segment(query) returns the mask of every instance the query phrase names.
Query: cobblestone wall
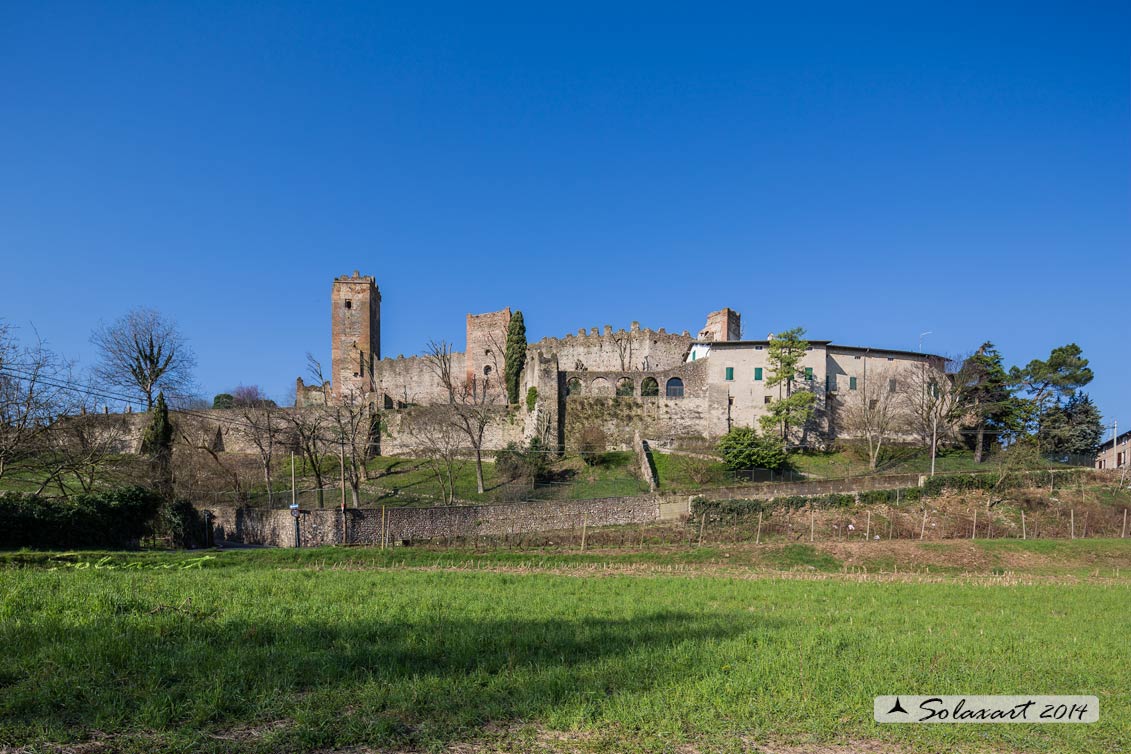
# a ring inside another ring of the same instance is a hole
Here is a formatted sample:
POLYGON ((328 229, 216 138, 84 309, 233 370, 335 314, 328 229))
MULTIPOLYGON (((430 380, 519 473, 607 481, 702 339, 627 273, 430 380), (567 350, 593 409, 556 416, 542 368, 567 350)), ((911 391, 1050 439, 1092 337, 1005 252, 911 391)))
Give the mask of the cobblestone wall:
MULTIPOLYGON (((298 535, 300 546, 347 544, 375 545, 381 543, 383 525, 390 541, 499 535, 574 529, 582 527, 633 524, 656 521, 660 514, 660 499, 653 496, 571 501, 553 501, 495 505, 418 508, 348 508, 343 512, 338 508, 302 510, 298 518, 298 535)), ((246 544, 295 546, 295 520, 288 509, 239 508, 230 506, 205 507, 212 519, 215 539, 246 544)))

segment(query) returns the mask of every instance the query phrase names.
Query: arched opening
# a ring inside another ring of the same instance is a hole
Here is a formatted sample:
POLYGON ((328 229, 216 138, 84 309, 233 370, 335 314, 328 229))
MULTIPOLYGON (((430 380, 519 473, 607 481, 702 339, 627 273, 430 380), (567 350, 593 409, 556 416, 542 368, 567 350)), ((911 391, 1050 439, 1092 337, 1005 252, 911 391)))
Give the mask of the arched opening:
POLYGON ((614 390, 612 384, 606 379, 602 377, 597 377, 590 382, 590 391, 593 396, 610 396, 614 395, 614 390))
POLYGON ((582 383, 580 379, 576 377, 571 377, 566 384, 566 396, 582 395, 583 391, 582 383))
POLYGON ((656 379, 652 377, 645 377, 641 384, 641 397, 655 397, 659 395, 659 388, 656 379))
POLYGON ((666 398, 680 398, 684 397, 684 384, 681 378, 673 377, 666 384, 666 398))
POLYGON ((621 377, 616 384, 616 396, 621 397, 630 397, 634 395, 634 385, 631 379, 627 377, 621 377))

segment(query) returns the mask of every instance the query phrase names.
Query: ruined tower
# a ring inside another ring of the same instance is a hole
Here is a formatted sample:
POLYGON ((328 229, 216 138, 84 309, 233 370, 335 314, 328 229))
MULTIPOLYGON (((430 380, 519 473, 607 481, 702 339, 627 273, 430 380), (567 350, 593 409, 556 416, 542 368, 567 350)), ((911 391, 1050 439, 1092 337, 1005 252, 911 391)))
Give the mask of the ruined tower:
POLYGON ((496 385, 501 385, 505 363, 505 353, 506 337, 512 315, 510 306, 500 311, 475 315, 467 314, 467 329, 465 363, 467 384, 472 385, 486 378, 496 385))
POLYGON ((741 341, 741 326, 739 313, 729 308, 725 308, 709 314, 704 328, 699 333, 697 338, 701 341, 741 341))
POLYGON ((351 392, 362 397, 374 389, 374 367, 380 356, 380 293, 372 276, 361 276, 356 269, 351 276, 341 276, 334 280, 331 297, 332 316, 331 375, 333 398, 340 399, 351 392))

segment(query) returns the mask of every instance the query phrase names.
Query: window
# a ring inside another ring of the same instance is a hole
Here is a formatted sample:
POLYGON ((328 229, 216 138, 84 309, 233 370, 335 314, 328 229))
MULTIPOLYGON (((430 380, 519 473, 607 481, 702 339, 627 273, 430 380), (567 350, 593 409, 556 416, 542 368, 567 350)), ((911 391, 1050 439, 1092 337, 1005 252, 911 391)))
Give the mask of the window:
POLYGON ((693 361, 695 361, 697 357, 696 351, 692 350, 691 355, 692 362, 693 361))
POLYGON ((891 362, 895 360, 894 359, 893 357, 887 357, 887 361, 891 362))
POLYGON ((634 395, 634 385, 631 379, 626 377, 623 377, 618 380, 616 384, 615 394, 619 397, 630 397, 634 395))
POLYGON ((763 367, 756 367, 754 370, 754 381, 763 381, 763 367))
POLYGON ((861 356, 857 355, 853 357, 856 360, 860 360, 861 358, 861 356))
POLYGON ((897 380, 893 378, 889 380, 889 392, 894 394, 897 390, 897 380))
POLYGON ((878 399, 873 399, 869 400, 869 410, 870 410, 874 411, 877 407, 878 403, 878 399))
POLYGON ((352 301, 350 300, 345 300, 344 305, 345 309, 352 309, 352 301))
POLYGON ((725 381, 733 381, 734 377, 734 367, 725 367, 725 381))
POLYGON ((760 345, 756 346, 755 345, 755 350, 763 350, 764 347, 760 345))
POLYGON ((682 380, 677 377, 672 377, 666 384, 666 398, 682 398, 684 395, 684 385, 682 380))
POLYGON ((641 384, 641 397, 655 397, 659 395, 659 390, 657 381, 652 377, 645 377, 641 384))
POLYGON ((483 367, 483 372, 485 376, 489 376, 491 374, 492 370, 491 365, 487 365, 483 367))
POLYGON ((768 396, 764 396, 764 404, 770 404, 771 402, 771 397, 767 395, 768 396))
POLYGON ((834 374, 828 374, 826 380, 826 390, 831 393, 837 391, 837 376, 834 374))
POLYGON ((814 378, 813 367, 805 367, 805 379, 808 381, 812 381, 814 378))
POLYGON ((853 376, 850 376, 849 381, 849 390, 853 390, 853 391, 857 389, 857 377, 853 376))
POLYGON ((567 381, 566 388, 566 396, 580 395, 583 391, 582 384, 579 378, 573 377, 567 381))

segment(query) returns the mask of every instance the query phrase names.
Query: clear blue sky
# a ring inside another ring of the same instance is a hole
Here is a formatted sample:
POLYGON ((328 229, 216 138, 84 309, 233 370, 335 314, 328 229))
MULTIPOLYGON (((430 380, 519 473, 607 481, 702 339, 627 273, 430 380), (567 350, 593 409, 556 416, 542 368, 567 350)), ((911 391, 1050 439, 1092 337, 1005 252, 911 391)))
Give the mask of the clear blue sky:
POLYGON ((1129 251, 1131 236, 1131 5, 1123 3, 770 4, 741 11, 691 4, 682 9, 566 4, 550 16, 522 5, 450 7, 369 3, 12 3, 0 7, 0 252, 3 258, 0 317, 25 329, 32 323, 58 349, 90 364, 89 330, 135 305, 152 305, 178 320, 199 356, 198 380, 204 394, 253 382, 281 398, 303 370, 307 350, 328 360, 329 280, 356 268, 376 276, 383 292, 384 355, 417 353, 430 337, 463 343, 464 314, 511 306, 524 310, 531 339, 605 324, 697 330, 710 309, 739 309, 749 336, 803 324, 814 338, 913 350, 924 330, 928 350, 957 355, 993 339, 1013 364, 1078 341, 1098 374, 1090 390, 1106 416, 1131 425, 1129 251))

